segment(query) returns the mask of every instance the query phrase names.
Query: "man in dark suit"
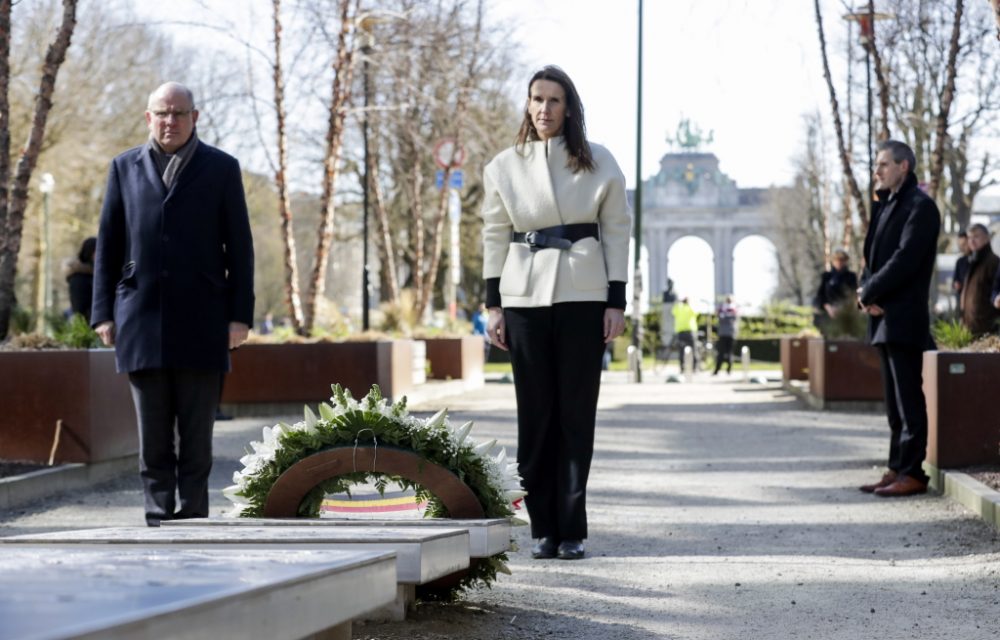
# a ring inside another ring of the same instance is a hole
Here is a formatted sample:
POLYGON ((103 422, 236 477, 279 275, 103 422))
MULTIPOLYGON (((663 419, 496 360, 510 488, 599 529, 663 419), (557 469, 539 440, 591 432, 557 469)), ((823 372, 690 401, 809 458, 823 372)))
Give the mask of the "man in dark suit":
POLYGON ((253 314, 253 245, 238 160, 198 140, 195 127, 198 117, 191 91, 177 83, 166 83, 150 95, 145 117, 151 134, 147 143, 120 154, 111 164, 99 230, 95 266, 92 324, 106 346, 115 345, 118 371, 128 373, 139 424, 141 477, 144 486, 146 523, 157 527, 161 520, 208 516, 208 478, 212 463, 212 430, 219 397, 221 375, 229 369, 229 352, 246 340, 253 314), (180 500, 175 512, 175 491, 180 500))
POLYGON ((927 432, 926 403, 922 388, 922 352, 934 346, 930 335, 929 296, 931 278, 935 265, 940 216, 934 201, 919 189, 913 168, 915 164, 914 151, 902 142, 887 140, 879 144, 874 177, 878 196, 864 244, 865 267, 857 294, 862 310, 869 315, 868 341, 879 349, 891 440, 887 471, 879 482, 859 487, 863 491, 886 497, 898 497, 926 492, 928 479, 921 466, 926 454, 927 432))

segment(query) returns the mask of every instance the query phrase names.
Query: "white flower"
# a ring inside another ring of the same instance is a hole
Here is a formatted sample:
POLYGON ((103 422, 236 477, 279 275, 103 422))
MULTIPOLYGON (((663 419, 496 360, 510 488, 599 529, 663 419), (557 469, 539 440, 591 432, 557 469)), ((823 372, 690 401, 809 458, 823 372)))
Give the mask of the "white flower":
POLYGON ((305 405, 304 410, 305 423, 308 429, 313 429, 318 421, 317 417, 309 407, 305 405))
POLYGON ((234 504, 240 506, 245 506, 250 504, 248 500, 244 496, 240 495, 241 487, 235 485, 226 487, 222 491, 223 495, 234 504))
POLYGON ((461 446, 466 438, 469 434, 471 430, 473 425, 473 421, 468 421, 460 428, 454 433, 456 448, 461 446))
POLYGON ((436 428, 444 424, 445 419, 447 410, 446 409, 442 409, 426 420, 426 425, 428 429, 436 428))
POLYGON ((483 456, 487 455, 490 451, 496 444, 497 440, 493 438, 493 440, 479 444, 474 447, 474 450, 478 455, 483 456))

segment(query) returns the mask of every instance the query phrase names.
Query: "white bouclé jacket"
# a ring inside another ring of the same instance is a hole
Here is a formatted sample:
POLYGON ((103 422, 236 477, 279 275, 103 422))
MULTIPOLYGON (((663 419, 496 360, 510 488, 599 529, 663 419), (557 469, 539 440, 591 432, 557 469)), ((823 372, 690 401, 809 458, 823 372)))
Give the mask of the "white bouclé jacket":
POLYGON ((568 155, 562 136, 544 141, 529 142, 521 150, 511 147, 497 155, 484 169, 485 194, 482 208, 484 251, 484 279, 500 277, 500 291, 503 307, 540 307, 562 302, 607 300, 609 280, 627 282, 631 213, 628 206, 623 175, 609 151, 600 145, 590 143, 595 166, 594 171, 572 172, 567 166, 568 155), (585 238, 574 243, 571 249, 544 248, 534 251, 525 243, 511 243, 511 231, 526 232, 554 226, 578 223, 599 223, 601 239, 585 238))

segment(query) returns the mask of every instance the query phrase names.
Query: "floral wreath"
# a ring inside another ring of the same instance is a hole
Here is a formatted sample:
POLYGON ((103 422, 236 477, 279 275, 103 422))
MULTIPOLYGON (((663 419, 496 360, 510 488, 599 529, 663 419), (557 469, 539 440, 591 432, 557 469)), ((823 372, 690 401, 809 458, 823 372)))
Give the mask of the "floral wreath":
MULTIPOLYGON (((233 475, 233 484, 222 491, 235 507, 227 515, 233 517, 261 517, 271 488, 282 474, 301 459, 331 447, 356 446, 363 432, 365 440, 374 439, 378 446, 393 446, 412 451, 421 457, 452 472, 473 492, 483 508, 486 518, 506 518, 516 525, 527 524, 514 516, 524 495, 516 461, 508 459, 504 447, 493 457, 496 440, 479 443, 469 436, 473 423, 469 421, 457 428, 450 423, 444 408, 426 420, 411 416, 406 408, 406 397, 390 405, 376 384, 362 400, 355 400, 347 390, 335 383, 330 404, 319 404, 319 417, 306 405, 304 419, 292 425, 281 423, 263 429, 262 440, 249 443, 252 450, 239 460, 245 467, 233 475)), ((311 490, 299 505, 298 516, 318 518, 322 500, 326 494, 349 493, 352 485, 371 481, 382 492, 390 480, 416 493, 417 500, 427 500, 426 517, 448 517, 443 502, 420 485, 404 478, 363 471, 356 471, 326 480, 311 490)), ((460 591, 473 586, 490 586, 498 572, 510 574, 505 553, 471 564, 468 572, 455 586, 432 596, 452 598, 460 591)))

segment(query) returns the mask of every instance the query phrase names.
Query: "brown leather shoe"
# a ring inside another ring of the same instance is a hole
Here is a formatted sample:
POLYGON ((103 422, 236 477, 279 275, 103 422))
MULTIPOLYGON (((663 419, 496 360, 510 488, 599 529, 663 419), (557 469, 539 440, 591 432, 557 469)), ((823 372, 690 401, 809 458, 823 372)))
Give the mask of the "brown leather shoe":
POLYGON ((887 486, 875 490, 874 494, 881 497, 901 497, 925 493, 927 490, 927 484, 909 476, 901 475, 895 481, 887 486))
POLYGON ((873 493, 877 489, 889 486, 891 484, 897 479, 897 472, 890 470, 885 473, 877 483, 869 484, 859 487, 859 490, 866 493, 873 493))

